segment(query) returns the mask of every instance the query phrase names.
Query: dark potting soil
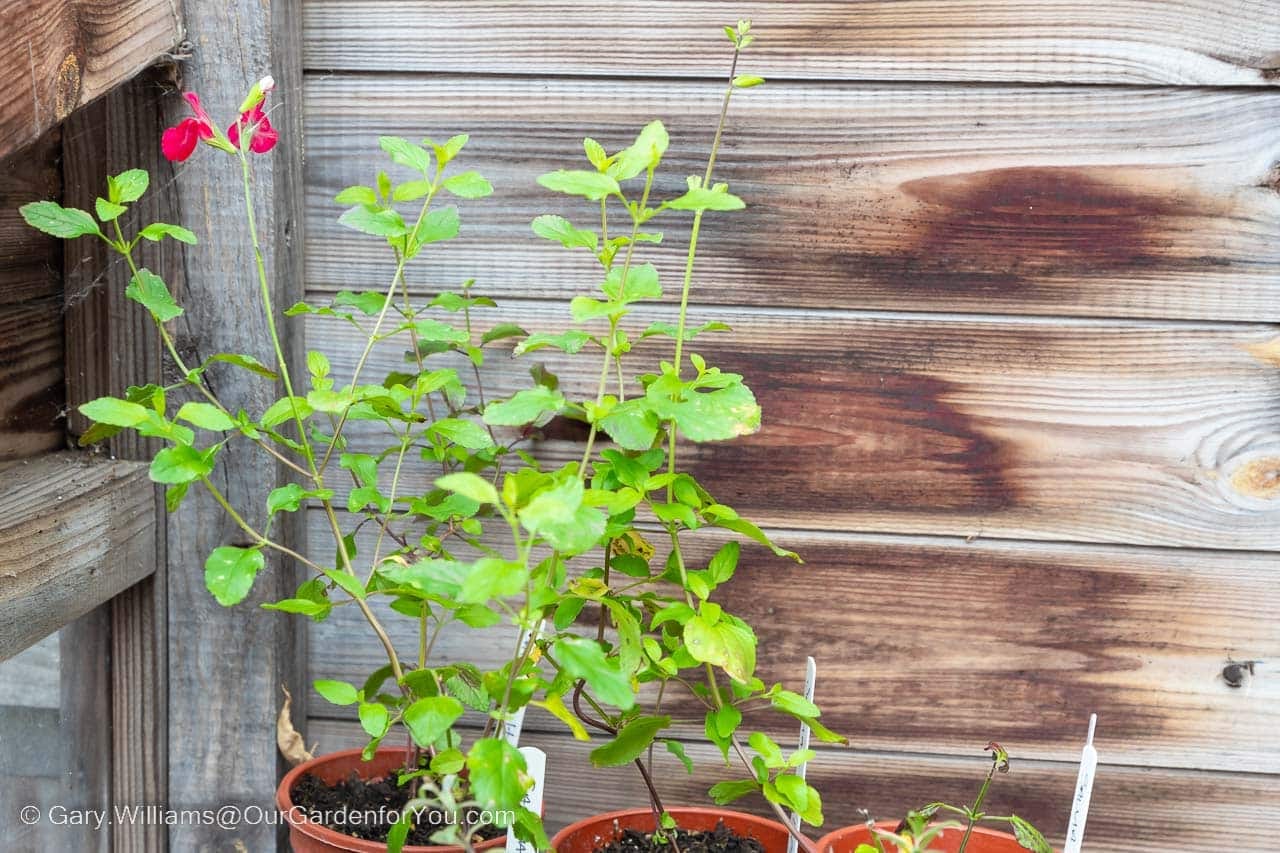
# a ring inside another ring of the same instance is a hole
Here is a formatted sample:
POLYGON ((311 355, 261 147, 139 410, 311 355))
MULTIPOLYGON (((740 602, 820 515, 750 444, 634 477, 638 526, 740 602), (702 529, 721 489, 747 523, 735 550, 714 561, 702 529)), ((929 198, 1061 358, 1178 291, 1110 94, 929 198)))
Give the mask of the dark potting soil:
MULTIPOLYGON (((394 771, 383 777, 364 781, 355 775, 331 785, 310 774, 303 775, 293 787, 291 797, 296 809, 327 828, 356 838, 384 843, 392 825, 410 798, 409 788, 397 786, 399 771, 394 771)), ((417 824, 408 836, 407 845, 432 845, 431 835, 446 826, 446 818, 439 810, 428 808, 419 813, 417 824)), ((484 827, 476 834, 482 839, 489 839, 505 833, 503 829, 484 827)))
MULTIPOLYGON (((713 831, 694 831, 676 830, 676 840, 680 853, 769 853, 757 839, 740 837, 720 822, 713 831)), ((627 829, 621 836, 603 847, 597 849, 596 853, 673 853, 677 849, 668 841, 655 841, 650 833, 627 829)))

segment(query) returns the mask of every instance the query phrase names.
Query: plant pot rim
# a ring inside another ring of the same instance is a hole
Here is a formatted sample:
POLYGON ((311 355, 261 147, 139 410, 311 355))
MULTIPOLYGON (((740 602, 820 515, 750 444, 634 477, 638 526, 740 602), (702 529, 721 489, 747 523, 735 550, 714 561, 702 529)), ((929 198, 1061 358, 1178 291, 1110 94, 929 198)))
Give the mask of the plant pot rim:
MULTIPOLYGON (((674 806, 665 810, 679 821, 680 816, 703 815, 714 815, 728 818, 759 828, 787 832, 786 826, 775 820, 744 812, 712 806, 674 806)), ((652 808, 642 807, 603 812, 573 822, 556 833, 551 840, 551 845, 554 850, 571 835, 594 824, 611 824, 614 820, 642 815, 652 815, 652 808)))
MULTIPOLYGON (((867 823, 858 823, 844 826, 831 831, 818 840, 816 847, 820 853, 826 853, 838 841, 842 840, 848 834, 867 827, 867 823)), ((973 830, 973 837, 1017 842, 1017 838, 1013 834, 987 827, 975 826, 973 830)), ((882 829, 894 830, 900 822, 889 820, 887 821, 876 821, 875 826, 882 829)))
MULTIPOLYGON (((291 829, 319 842, 330 845, 336 849, 353 853, 386 853, 387 844, 354 837, 328 828, 311 820, 300 811, 295 812, 295 805, 292 800, 292 788, 303 775, 321 766, 354 758, 363 765, 363 748, 356 747, 322 754, 295 766, 284 776, 277 787, 276 804, 291 829)), ((463 847, 450 845, 406 845, 402 848, 405 853, 462 853, 463 847)), ((506 846, 506 834, 476 845, 476 850, 489 850, 506 846)), ((375 756, 404 755, 408 749, 401 747, 382 747, 375 751, 375 756)))

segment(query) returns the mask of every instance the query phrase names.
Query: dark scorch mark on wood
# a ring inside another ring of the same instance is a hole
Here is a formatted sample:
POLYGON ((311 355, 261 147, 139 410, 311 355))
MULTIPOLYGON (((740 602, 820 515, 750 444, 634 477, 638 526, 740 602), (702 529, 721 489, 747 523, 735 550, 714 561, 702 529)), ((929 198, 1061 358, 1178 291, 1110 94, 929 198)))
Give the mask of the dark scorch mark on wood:
POLYGON ((731 451, 709 444, 698 449, 694 472, 704 483, 724 485, 712 492, 744 512, 801 506, 814 513, 866 510, 917 512, 993 512, 1009 508, 1018 501, 1017 485, 1006 477, 1008 448, 983 431, 982 426, 950 400, 960 389, 954 383, 925 374, 891 369, 878 371, 853 344, 843 351, 829 352, 821 365, 793 356, 780 371, 776 353, 739 354, 731 368, 745 373, 769 419, 760 433, 736 442, 731 451))
POLYGON ((900 246, 884 253, 838 253, 830 260, 853 276, 886 280, 905 291, 917 290, 996 295, 1033 290, 1043 296, 1072 297, 1071 289, 1055 285, 1054 280, 1221 267, 1231 263, 1228 258, 1179 254, 1176 233, 1194 227, 1194 219, 1215 213, 1194 190, 1170 188, 1122 168, 1018 167, 915 179, 899 185, 900 196, 910 204, 900 246))

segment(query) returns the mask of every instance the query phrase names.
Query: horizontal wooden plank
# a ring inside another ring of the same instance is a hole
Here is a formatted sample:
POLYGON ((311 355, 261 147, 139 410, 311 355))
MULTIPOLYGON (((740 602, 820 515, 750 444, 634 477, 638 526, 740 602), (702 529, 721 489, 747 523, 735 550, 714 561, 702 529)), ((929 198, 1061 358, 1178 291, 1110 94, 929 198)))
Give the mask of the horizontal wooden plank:
POLYGON ((743 63, 767 77, 834 79, 1004 81, 1264 85, 1275 81, 1280 64, 1280 13, 1264 0, 1119 0, 1105 4, 1040 0, 979 4, 950 0, 873 0, 869 2, 638 2, 631 0, 610 4, 607 19, 598 20, 578 4, 555 2, 476 2, 441 6, 421 0, 313 0, 304 6, 305 60, 309 68, 539 75, 722 76, 728 47, 720 28, 740 17, 750 17, 760 38, 743 63))
POLYGON ((99 605, 154 571, 155 506, 145 464, 107 460, 82 453, 64 452, 0 466, 0 659, 7 658, 99 605))
MULTIPOLYGON (((1090 853, 1132 853, 1136 850, 1218 850, 1224 833, 1231 833, 1231 849, 1243 853, 1273 853, 1274 840, 1269 833, 1248 831, 1245 827, 1266 825, 1280 817, 1280 776, 1236 773, 1195 773, 1175 770, 1134 768, 1105 763, 1098 768, 1086 835, 1090 853)), ((809 768, 809 780, 822 792, 827 830, 860 821, 859 808, 885 819, 900 816, 905 809, 938 799, 959 804, 971 801, 987 767, 984 760, 822 748, 809 768)), ((583 817, 617 808, 644 807, 648 802, 638 775, 630 768, 592 769, 585 753, 596 744, 578 743, 567 736, 529 731, 521 744, 538 746, 549 754, 544 818, 552 831, 583 817)), ((1062 845, 1076 776, 1074 763, 1028 761, 1014 753, 1011 775, 997 778, 988 801, 991 814, 1017 813, 1042 829, 1056 847, 1062 845)), ((709 805, 706 789, 721 778, 741 778, 738 767, 726 771, 711 748, 699 743, 686 748, 698 768, 695 776, 687 776, 673 758, 660 749, 655 755, 655 777, 668 804, 709 805)), ((309 720, 305 737, 327 751, 363 744, 364 738, 356 723, 309 720)), ((768 813, 754 797, 733 807, 762 814, 768 813)))
MULTIPOLYGON (((748 548, 734 582, 724 588, 723 606, 756 626, 762 679, 795 683, 808 653, 817 656, 824 718, 861 748, 916 750, 963 755, 994 738, 1027 758, 1075 760, 1088 714, 1099 713, 1110 761, 1128 764, 1280 773, 1280 743, 1268 734, 1280 726, 1280 682, 1271 663, 1258 664, 1244 685, 1232 689, 1221 676, 1230 659, 1271 661, 1280 656, 1280 638, 1271 615, 1280 604, 1274 558, 1267 555, 1004 543, 971 543, 934 539, 783 532, 781 540, 807 560, 801 567, 748 548), (827 604, 815 622, 815 601, 827 604)), ((338 608, 325 622, 311 625, 310 676, 360 682, 385 660, 380 646, 352 608, 338 608)), ((483 632, 444 631, 436 647, 440 662, 460 658, 497 666, 508 656, 515 632, 507 626, 483 632)), ((411 660, 416 656, 417 623, 391 613, 384 621, 396 646, 411 660)), ((689 539, 692 564, 708 559, 718 539, 698 533, 689 539)), ((328 550, 324 523, 315 510, 310 537, 317 554, 328 550)), ((317 717, 347 714, 318 698, 310 706, 317 717)), ((529 727, 560 729, 552 719, 530 717, 529 727)), ((361 553, 372 554, 372 541, 360 539, 361 553)), ((695 729, 702 717, 686 706, 695 729)))
POLYGON ((7 0, 2 7, 7 23, 5 52, 0 57, 0 158, 20 148, 68 116, 71 112, 126 80, 174 49, 184 36, 176 2, 172 0, 105 0, 88 4, 76 0, 7 0))
MULTIPOLYGON (((740 305, 1280 321, 1280 171, 1280 92, 1059 88, 1028 92, 1018 88, 779 85, 750 90, 734 100, 717 173, 750 205, 746 212, 707 217, 702 234, 694 301, 740 305)), ((543 191, 534 178, 549 170, 583 165, 581 138, 590 134, 615 151, 652 117, 667 121, 673 140, 654 197, 667 199, 684 191, 684 175, 701 173, 720 100, 720 87, 703 83, 341 76, 311 77, 307 86, 308 278, 312 290, 381 287, 392 271, 385 245, 337 225, 333 195, 348 184, 367 183, 386 162, 375 141, 380 134, 443 138, 461 131, 473 136, 457 167, 479 169, 495 186, 493 198, 462 204, 462 239, 430 249, 409 281, 428 292, 472 278, 489 295, 565 298, 590 286, 595 275, 590 257, 533 237, 528 222, 541 213, 561 213, 584 227, 599 222, 596 206, 543 191)), ((667 230, 666 242, 640 252, 666 275, 668 299, 675 293, 687 243, 688 216, 674 215, 646 227, 667 230)))
MULTIPOLYGON (((719 319, 734 324, 734 334, 699 337, 695 348, 716 365, 744 375, 764 410, 763 430, 734 444, 693 446, 681 453, 716 496, 752 517, 778 527, 986 536, 1239 549, 1280 549, 1280 494, 1273 482, 1280 455, 1274 412, 1280 373, 1248 351, 1274 337, 1273 327, 884 315, 854 316, 831 312, 735 311, 695 309, 696 322, 719 319)), ((512 361, 495 347, 486 366, 490 399, 528 385, 528 366, 543 361, 576 399, 593 398, 599 367, 594 356, 572 359, 552 352, 512 361)), ((306 327, 309 341, 324 341, 338 377, 350 377, 364 335, 338 319, 316 318, 306 327)), ((518 319, 530 330, 560 330, 569 318, 565 306, 526 303, 493 314, 484 322, 518 319)), ((402 367, 407 341, 392 337, 375 349, 363 380, 374 381, 402 367)), ((546 460, 564 462, 582 455, 582 431, 569 429, 535 446, 546 460)), ((623 366, 628 377, 669 354, 669 343, 640 345, 623 366)), ((350 428, 358 447, 384 449, 376 426, 367 422, 350 428)), ((628 317, 632 330, 673 315, 664 308, 628 317)), ((414 484, 430 481, 423 462, 411 453, 405 469, 414 484)))

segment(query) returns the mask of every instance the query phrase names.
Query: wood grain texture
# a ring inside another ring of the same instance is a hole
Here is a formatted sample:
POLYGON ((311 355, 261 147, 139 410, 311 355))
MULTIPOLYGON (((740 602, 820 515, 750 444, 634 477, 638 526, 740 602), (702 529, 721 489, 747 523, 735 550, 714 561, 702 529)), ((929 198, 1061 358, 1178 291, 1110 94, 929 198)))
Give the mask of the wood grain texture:
MULTIPOLYGON (((158 523, 155 549, 149 560, 158 569, 106 605, 111 650, 112 800, 120 807, 167 803, 168 672, 166 525, 158 523)), ((67 296, 66 318, 69 428, 77 437, 88 423, 73 407, 102 395, 118 396, 129 385, 173 382, 163 369, 160 338, 146 311, 123 295, 130 276, 125 265, 97 241, 66 242, 67 296)), ((151 221, 173 221, 177 218, 171 186, 173 171, 157 150, 164 116, 159 104, 166 91, 162 74, 145 72, 66 120, 63 157, 68 203, 88 210, 105 186, 107 176, 145 163, 152 175, 151 190, 131 206, 127 221, 133 228, 151 221)), ((139 821, 114 826, 111 842, 116 853, 160 853, 167 848, 167 827, 139 821)), ((180 254, 172 241, 158 243, 142 242, 135 257, 180 291, 182 284, 180 254)), ((126 430, 109 439, 104 449, 115 458, 148 461, 161 444, 126 430)), ((152 487, 152 499, 157 519, 165 516, 162 490, 152 487)))
MULTIPOLYGON (((733 324, 733 335, 708 335, 694 342, 709 363, 744 375, 764 410, 762 431, 730 445, 705 444, 681 452, 716 496, 758 521, 781 527, 1249 549, 1280 548, 1280 493, 1270 486, 1280 455, 1275 403, 1280 374, 1247 350, 1275 337, 1272 327, 898 315, 697 309, 693 321, 722 320, 733 324)), ((577 399, 595 395, 596 357, 572 359, 553 353, 511 360, 494 347, 487 366, 490 398, 527 386, 530 364, 542 361, 577 399)), ((337 377, 350 377, 362 334, 338 319, 316 318, 306 327, 310 340, 327 342, 337 377)), ((519 319, 529 330, 561 330, 569 319, 566 307, 525 303, 483 321, 519 319)), ((535 446, 544 459, 561 464, 581 455, 582 430, 566 429, 535 446)), ((366 380, 400 369, 406 343, 392 337, 373 351, 366 380)), ((349 433, 356 447, 382 449, 375 425, 356 423, 349 433)), ((640 346, 625 367, 628 377, 670 350, 640 346)), ((427 483, 431 475, 413 455, 405 464, 413 483, 427 483)), ((635 330, 672 312, 644 310, 628 318, 635 330)))
POLYGON ((422 0, 312 0, 306 4, 306 63, 312 69, 600 76, 723 76, 728 45, 720 29, 742 17, 751 18, 760 39, 748 55, 751 70, 770 78, 1262 85, 1273 84, 1280 66, 1280 11, 1265 0, 1173 0, 1121 0, 1104 4, 1042 0, 978 4, 949 0, 874 0, 870 2, 622 2, 611 4, 606 17, 572 2, 476 2, 443 6, 422 0))
MULTIPOLYGON (((701 241, 694 300, 736 305, 1022 314, 1258 320, 1280 320, 1280 243, 1280 92, 1106 88, 1021 88, 784 84, 749 90, 735 98, 716 175, 747 201, 748 211, 706 218, 701 241)), ((428 273, 411 275, 413 285, 427 291, 473 278, 491 295, 564 298, 594 274, 586 252, 571 253, 530 234, 529 221, 539 213, 559 213, 584 226, 599 220, 595 206, 544 191, 534 179, 548 170, 584 165, 580 140, 589 134, 616 151, 653 117, 666 121, 673 137, 655 197, 668 199, 684 191, 684 176, 702 172, 721 93, 719 85, 699 83, 336 75, 310 78, 306 89, 308 142, 308 286, 315 290, 380 287, 390 271, 378 242, 337 225, 333 196, 346 185, 367 182, 388 163, 375 142, 379 134, 442 138, 461 131, 472 135, 457 167, 479 169, 496 187, 492 199, 462 203, 462 239, 431 249, 428 273)), ((665 244, 642 253, 667 273, 671 293, 683 264, 688 217, 678 216, 648 226, 668 232, 665 244)))
POLYGON ((0 460, 29 457, 63 446, 65 425, 61 418, 65 395, 63 361, 61 243, 27 226, 16 209, 23 204, 40 199, 61 197, 62 183, 59 167, 60 133, 54 130, 36 143, 0 161, 0 460))
POLYGON ((25 145, 87 103, 130 78, 175 48, 184 36, 176 0, 2 0, 0 14, 6 21, 6 49, 0 57, 0 157, 25 145))
POLYGON ((153 570, 155 513, 145 467, 135 463, 94 459, 83 453, 58 453, 6 465, 0 472, 0 555, 0 658, 7 658, 132 585, 153 570))
MULTIPOLYGON (((1136 850, 1188 851, 1220 847, 1224 831, 1231 833, 1231 850, 1251 853, 1273 853, 1274 840, 1269 833, 1248 828, 1280 818, 1280 776, 1242 773, 1195 773, 1176 770, 1128 767, 1105 762, 1098 770, 1088 822, 1087 849, 1099 853, 1132 853, 1136 850)), ((963 758, 822 748, 809 768, 809 780, 822 792, 827 829, 860 821, 860 807, 883 819, 900 817, 904 810, 937 799, 958 803, 970 802, 988 763, 979 757, 963 758)), ((582 744, 563 734, 528 732, 520 742, 549 752, 544 821, 554 830, 587 816, 617 808, 643 807, 647 802, 638 774, 628 768, 594 769, 585 755, 595 744, 582 744)), ((1056 847, 1062 845, 1077 771, 1074 763, 1032 761, 1014 754, 1011 775, 998 778, 991 791, 989 813, 1017 813, 1041 828, 1056 847)), ((669 804, 707 804, 706 788, 722 778, 741 778, 736 767, 727 772, 713 749, 699 743, 686 748, 698 767, 692 778, 662 749, 655 754, 655 773, 669 804)), ((305 734, 309 742, 318 741, 323 752, 364 743, 356 723, 312 721, 305 734)), ((762 803, 748 798, 733 807, 765 815, 762 803)), ((1107 762, 1106 744, 1099 735, 1098 747, 1107 762)))
MULTIPOLYGON (((221 804, 268 806, 283 768, 274 743, 275 714, 282 684, 301 698, 302 625, 276 614, 264 614, 256 605, 290 595, 296 586, 293 566, 270 557, 249 598, 236 609, 223 608, 208 594, 200 568, 215 546, 245 543, 245 536, 208 494, 195 489, 169 521, 169 632, 171 657, 170 706, 183 711, 170 717, 169 795, 173 808, 207 808, 221 804)), ((179 350, 194 364, 217 352, 248 353, 267 363, 276 362, 260 302, 252 245, 248 237, 239 168, 233 159, 203 151, 185 163, 175 187, 180 222, 201 236, 202 245, 184 254, 184 324, 175 329, 179 350)), ((199 92, 206 106, 222 115, 233 111, 254 81, 270 71, 282 92, 297 91, 301 69, 298 53, 299 3, 292 0, 264 4, 251 0, 187 0, 182 11, 197 50, 183 68, 183 88, 199 92)), ((254 156, 252 177, 273 302, 288 305, 301 294, 300 205, 296 195, 301 152, 299 99, 273 100, 272 124, 280 130, 281 142, 270 156, 254 156)), ((213 479, 231 504, 255 515, 271 490, 283 482, 283 474, 261 453, 244 449, 222 454, 213 479)), ((250 851, 275 849, 282 828, 264 823, 224 829, 211 825, 170 827, 170 847, 178 853, 231 848, 237 842, 250 851)), ((258 411, 282 391, 246 372, 229 369, 207 373, 212 386, 228 408, 258 411)), ((167 102, 170 123, 188 110, 176 95, 167 102)), ((298 546, 303 534, 286 528, 282 537, 298 546)), ((290 355, 297 353, 301 342, 288 342, 290 355)))
MULTIPOLYGON (((1271 661, 1280 655, 1280 640, 1268 617, 1280 604, 1271 557, 1259 554, 952 541, 942 539, 777 532, 778 537, 807 561, 802 567, 747 548, 737 575, 723 591, 722 606, 757 627, 761 679, 797 686, 808 653, 816 656, 820 673, 818 697, 826 722, 864 749, 902 749, 963 755, 993 739, 1027 758, 1075 761, 1089 713, 1098 713, 1107 738, 1107 760, 1124 764, 1280 773, 1280 746, 1270 734, 1280 723, 1280 678, 1273 664, 1260 664, 1244 686, 1231 688, 1220 674, 1230 659, 1271 661)), ((312 624, 311 677, 344 679, 357 684, 384 662, 381 648, 349 609, 339 608, 325 622, 312 624)), ((507 627, 481 633, 445 630, 437 644, 439 660, 466 659, 497 666, 504 660, 515 634, 507 627)), ((391 614, 385 621, 393 640, 408 657, 417 642, 416 624, 391 614)), ((691 566, 708 559, 720 542, 714 534, 690 536, 691 566)), ((675 704, 676 716, 700 731, 701 715, 695 706, 675 704)), ((313 714, 326 717, 350 716, 353 712, 316 699, 313 714)), ((529 729, 560 731, 563 725, 545 715, 530 715, 529 729)), ((321 519, 312 518, 313 536, 319 542, 321 519)), ((756 724, 777 725, 769 716, 756 724)))

